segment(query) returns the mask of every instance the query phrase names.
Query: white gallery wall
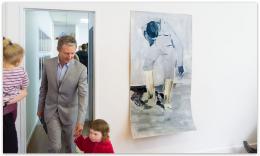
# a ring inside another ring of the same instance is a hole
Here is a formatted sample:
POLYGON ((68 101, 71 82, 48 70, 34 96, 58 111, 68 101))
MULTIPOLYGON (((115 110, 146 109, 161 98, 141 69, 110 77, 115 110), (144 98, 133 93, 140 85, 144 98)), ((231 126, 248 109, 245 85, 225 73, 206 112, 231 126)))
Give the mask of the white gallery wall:
POLYGON ((248 140, 252 145, 257 142, 257 49, 257 4, 252 2, 250 3, 226 3, 216 2, 218 3, 186 2, 181 3, 167 2, 144 2, 140 3, 136 2, 79 2, 58 3, 44 2, 40 3, 26 2, 13 2, 6 5, 3 21, 3 34, 16 42, 23 44, 23 20, 21 16, 24 8, 30 8, 95 11, 94 46, 94 62, 95 118, 102 118, 108 121, 111 127, 111 139, 116 152, 119 153, 183 153, 240 152, 242 149, 242 140, 248 140), (129 91, 130 35, 130 11, 147 11, 180 14, 187 14, 192 15, 192 81, 191 104, 194 122, 197 130, 193 131, 169 135, 134 140, 131 136, 130 127, 129 91))
POLYGON ((33 12, 32 10, 27 10, 26 15, 26 29, 25 27, 26 33, 26 56, 25 54, 26 60, 26 68, 30 80, 28 90, 27 90, 29 95, 26 99, 26 135, 27 145, 29 142, 29 140, 33 133, 36 124, 38 120, 37 114, 39 91, 40 86, 39 73, 39 59, 41 56, 52 55, 52 51, 56 51, 55 50, 50 50, 51 52, 45 52, 39 51, 39 30, 40 30, 50 37, 53 42, 53 23, 50 16, 48 12, 42 11, 33 12))

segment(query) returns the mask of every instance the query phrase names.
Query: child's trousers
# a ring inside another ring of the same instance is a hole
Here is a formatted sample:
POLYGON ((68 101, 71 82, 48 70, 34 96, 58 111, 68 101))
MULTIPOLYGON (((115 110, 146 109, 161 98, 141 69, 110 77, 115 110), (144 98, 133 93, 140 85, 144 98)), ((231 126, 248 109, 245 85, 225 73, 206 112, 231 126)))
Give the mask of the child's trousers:
POLYGON ((17 153, 18 151, 18 142, 16 129, 15 125, 15 121, 13 113, 9 113, 3 116, 3 153, 17 153))

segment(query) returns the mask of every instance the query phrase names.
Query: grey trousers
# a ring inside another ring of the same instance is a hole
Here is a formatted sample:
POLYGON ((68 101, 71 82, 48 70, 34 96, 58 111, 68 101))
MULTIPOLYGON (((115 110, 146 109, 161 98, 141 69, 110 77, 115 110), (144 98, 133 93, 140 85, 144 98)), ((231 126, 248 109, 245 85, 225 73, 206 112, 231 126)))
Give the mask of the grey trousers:
POLYGON ((62 124, 57 111, 56 111, 51 120, 47 123, 46 123, 47 125, 49 145, 48 150, 49 153, 62 153, 62 149, 64 149, 64 152, 67 153, 72 153, 72 147, 73 143, 72 142, 73 124, 71 125, 64 125, 62 124))

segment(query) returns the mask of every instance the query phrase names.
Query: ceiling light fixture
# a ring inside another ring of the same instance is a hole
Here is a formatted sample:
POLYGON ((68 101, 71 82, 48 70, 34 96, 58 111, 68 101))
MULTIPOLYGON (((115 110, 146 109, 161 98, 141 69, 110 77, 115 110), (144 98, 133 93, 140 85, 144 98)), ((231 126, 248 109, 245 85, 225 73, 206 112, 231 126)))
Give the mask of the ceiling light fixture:
POLYGON ((80 23, 88 23, 88 19, 82 18, 81 20, 80 18, 80 23))

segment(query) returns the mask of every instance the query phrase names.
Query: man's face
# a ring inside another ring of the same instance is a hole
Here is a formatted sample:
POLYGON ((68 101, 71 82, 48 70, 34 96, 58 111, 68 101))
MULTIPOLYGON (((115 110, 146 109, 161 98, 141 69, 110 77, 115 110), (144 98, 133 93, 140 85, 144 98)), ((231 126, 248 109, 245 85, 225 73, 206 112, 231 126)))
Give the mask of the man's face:
POLYGON ((98 131, 96 131, 92 129, 90 129, 89 132, 89 139, 93 142, 101 142, 102 138, 102 133, 98 131))
POLYGON ((74 59, 75 52, 76 50, 76 46, 72 45, 69 45, 66 44, 62 45, 62 46, 59 51, 59 59, 61 64, 65 64, 69 62, 70 60, 74 59))

